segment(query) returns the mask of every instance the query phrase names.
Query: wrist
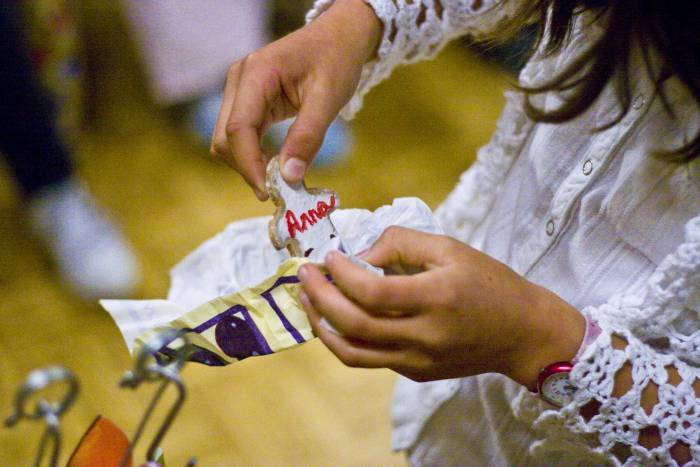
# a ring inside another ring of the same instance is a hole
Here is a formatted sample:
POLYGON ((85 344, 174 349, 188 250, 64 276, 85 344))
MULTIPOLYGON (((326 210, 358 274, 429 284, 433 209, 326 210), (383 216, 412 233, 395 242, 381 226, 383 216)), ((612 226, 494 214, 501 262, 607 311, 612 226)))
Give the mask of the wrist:
POLYGON ((369 61, 375 57, 382 35, 383 25, 371 6, 363 0, 335 0, 334 4, 318 19, 328 22, 339 43, 348 46, 353 50, 347 50, 362 63, 369 61))
POLYGON ((552 292, 548 290, 533 284, 532 292, 535 298, 530 302, 535 305, 530 309, 525 311, 526 321, 518 350, 514 353, 509 366, 510 370, 506 375, 515 381, 531 390, 536 390, 539 374, 542 369, 555 362, 571 362, 577 354, 583 341, 586 329, 586 319, 578 310, 552 292))

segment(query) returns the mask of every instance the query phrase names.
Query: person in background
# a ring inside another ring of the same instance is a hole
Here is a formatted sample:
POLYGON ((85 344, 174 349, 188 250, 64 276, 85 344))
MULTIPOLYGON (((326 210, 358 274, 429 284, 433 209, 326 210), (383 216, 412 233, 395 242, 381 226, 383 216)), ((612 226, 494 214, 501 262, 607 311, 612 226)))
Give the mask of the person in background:
POLYGON ((26 32, 28 28, 21 1, 11 1, 0 4, 0 151, 17 183, 31 229, 47 246, 65 283, 78 295, 88 300, 106 297, 130 296, 134 292, 139 280, 139 268, 134 253, 119 230, 98 205, 82 183, 77 179, 70 149, 56 127, 56 109, 51 97, 43 87, 35 65, 31 60, 26 32))

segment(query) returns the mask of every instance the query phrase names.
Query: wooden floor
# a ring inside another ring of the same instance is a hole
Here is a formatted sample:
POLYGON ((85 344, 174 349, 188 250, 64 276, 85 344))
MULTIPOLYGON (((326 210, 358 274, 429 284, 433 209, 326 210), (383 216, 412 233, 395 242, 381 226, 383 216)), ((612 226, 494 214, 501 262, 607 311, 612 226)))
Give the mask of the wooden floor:
MULTIPOLYGON (((138 298, 164 298, 168 287, 168 270, 185 254, 233 220, 270 213, 272 205, 259 203, 235 173, 209 160, 206 148, 199 147, 149 100, 135 54, 125 43, 123 25, 110 7, 105 13, 92 12, 88 38, 94 69, 95 106, 89 130, 79 140, 80 173, 102 205, 109 209, 131 240, 142 262, 143 281, 138 298)), ((164 444, 168 465, 183 465, 190 454, 198 456, 201 466, 250 466, 403 465, 402 456, 390 452, 389 405, 394 374, 383 370, 368 371, 345 368, 317 341, 290 351, 217 369, 191 364, 184 372, 190 396, 164 444)), ((441 201, 491 133, 501 105, 505 80, 491 67, 452 46, 435 61, 403 69, 369 96, 366 107, 354 123, 356 143, 349 159, 333 169, 313 170, 308 179, 310 186, 329 186, 338 192, 345 207, 375 208, 400 196, 418 196, 434 207, 441 201)), ((2 172, 0 180, 0 416, 9 415, 14 389, 31 369, 49 364, 62 364, 77 372, 83 387, 79 400, 63 420, 64 460, 95 415, 104 414, 131 433, 153 389, 146 387, 134 392, 117 388, 117 381, 131 362, 115 325, 95 303, 83 303, 62 287, 43 248, 29 233, 9 178, 2 172)), ((0 428, 0 466, 28 466, 40 435, 38 428, 25 422, 12 430, 0 428)))

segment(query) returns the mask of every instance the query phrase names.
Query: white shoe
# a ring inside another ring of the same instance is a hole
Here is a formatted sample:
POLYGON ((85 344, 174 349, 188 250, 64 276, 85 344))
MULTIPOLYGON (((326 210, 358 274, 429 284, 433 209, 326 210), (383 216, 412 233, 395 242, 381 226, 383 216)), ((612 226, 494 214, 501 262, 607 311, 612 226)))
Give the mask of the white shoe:
POLYGON ((71 181, 44 190, 30 200, 28 207, 29 221, 33 230, 47 245, 65 282, 77 293, 84 298, 89 300, 112 297, 126 297, 133 294, 139 281, 139 268, 134 253, 118 229, 98 206, 90 195, 78 182, 71 181))

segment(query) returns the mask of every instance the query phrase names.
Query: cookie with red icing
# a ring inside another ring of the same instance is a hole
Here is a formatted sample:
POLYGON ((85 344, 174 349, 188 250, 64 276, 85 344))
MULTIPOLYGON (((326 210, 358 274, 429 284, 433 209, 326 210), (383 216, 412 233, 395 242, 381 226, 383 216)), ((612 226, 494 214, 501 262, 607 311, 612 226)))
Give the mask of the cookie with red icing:
POLYGON ((340 239, 337 232, 330 219, 330 215, 339 205, 339 200, 337 194, 331 190, 318 188, 307 188, 303 182, 294 185, 287 183, 281 175, 279 157, 275 156, 268 164, 266 178, 266 188, 276 208, 274 215, 269 224, 269 235, 274 246, 278 249, 286 248, 292 256, 297 256, 323 258, 326 252, 338 248, 340 239))

